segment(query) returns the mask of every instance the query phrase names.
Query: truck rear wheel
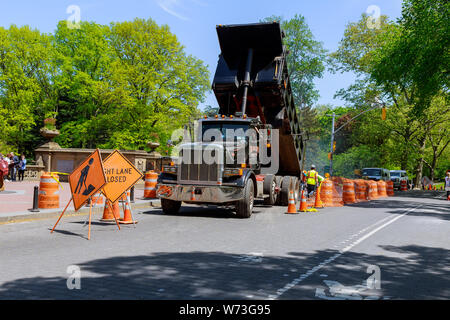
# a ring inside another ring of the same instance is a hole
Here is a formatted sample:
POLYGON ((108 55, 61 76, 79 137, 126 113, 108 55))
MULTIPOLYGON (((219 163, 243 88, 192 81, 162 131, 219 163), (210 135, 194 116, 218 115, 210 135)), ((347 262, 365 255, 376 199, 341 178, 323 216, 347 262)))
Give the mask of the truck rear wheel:
POLYGON ((289 192, 291 189, 291 178, 290 176, 286 176, 282 178, 281 193, 281 206, 288 206, 289 202, 289 192))
POLYGON ((236 203, 236 212, 238 217, 241 218, 249 218, 252 214, 253 207, 254 201, 254 184, 252 179, 248 179, 244 188, 244 198, 236 203))
POLYGON ((294 189, 293 190, 294 194, 294 198, 296 206, 298 205, 301 199, 300 190, 300 180, 296 177, 292 177, 292 184, 294 189))
POLYGON ((264 195, 268 195, 268 197, 264 199, 264 204, 267 205, 273 206, 275 203, 277 199, 277 195, 276 191, 277 183, 274 175, 267 175, 264 180, 263 187, 263 191, 264 195))
POLYGON ((167 199, 162 198, 160 201, 161 201, 161 206, 164 213, 169 215, 176 214, 179 212, 181 205, 181 201, 175 201, 167 199))

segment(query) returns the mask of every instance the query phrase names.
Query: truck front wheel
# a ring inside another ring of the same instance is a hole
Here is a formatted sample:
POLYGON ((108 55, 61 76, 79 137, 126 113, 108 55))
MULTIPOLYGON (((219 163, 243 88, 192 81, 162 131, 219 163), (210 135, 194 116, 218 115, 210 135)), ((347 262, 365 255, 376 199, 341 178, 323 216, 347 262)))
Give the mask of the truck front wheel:
POLYGON ((161 206, 164 213, 169 215, 176 214, 179 212, 181 205, 181 201, 175 201, 167 199, 162 198, 160 201, 161 201, 161 206))
POLYGON ((236 205, 236 212, 238 217, 241 218, 249 218, 252 214, 253 207, 254 201, 254 184, 252 179, 248 179, 244 188, 244 197, 243 199, 238 201, 236 205))

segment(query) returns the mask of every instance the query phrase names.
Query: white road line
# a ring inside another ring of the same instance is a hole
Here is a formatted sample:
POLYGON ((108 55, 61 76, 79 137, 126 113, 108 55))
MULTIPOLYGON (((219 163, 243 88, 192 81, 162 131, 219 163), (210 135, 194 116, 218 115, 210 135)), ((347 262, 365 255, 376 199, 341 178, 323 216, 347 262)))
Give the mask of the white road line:
POLYGON ((350 250, 355 246, 371 236, 380 230, 384 228, 399 219, 421 206, 422 204, 419 205, 413 208, 411 208, 401 215, 394 218, 379 227, 357 240, 353 243, 342 250, 339 252, 344 253, 350 250))
MULTIPOLYGON (((338 258, 346 252, 350 250, 357 245, 368 238, 384 228, 418 208, 423 205, 421 204, 417 206, 407 210, 402 214, 398 216, 393 218, 387 222, 365 235, 357 240, 334 255, 308 271, 297 278, 293 280, 282 288, 277 290, 276 294, 269 295, 268 299, 273 300, 277 299, 286 292, 319 270, 326 265, 330 263, 338 258)), ((392 217, 387 217, 380 220, 368 227, 367 227, 360 231, 360 233, 371 228, 372 227, 392 217)))

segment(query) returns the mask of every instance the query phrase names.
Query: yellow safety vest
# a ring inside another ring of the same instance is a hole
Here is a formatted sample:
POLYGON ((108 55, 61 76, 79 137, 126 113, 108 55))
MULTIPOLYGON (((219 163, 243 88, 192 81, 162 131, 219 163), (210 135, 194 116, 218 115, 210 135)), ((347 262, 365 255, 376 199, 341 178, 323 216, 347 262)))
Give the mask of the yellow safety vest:
POLYGON ((312 170, 308 172, 307 183, 307 184, 311 185, 315 185, 316 183, 316 178, 318 174, 318 172, 314 170, 312 170))

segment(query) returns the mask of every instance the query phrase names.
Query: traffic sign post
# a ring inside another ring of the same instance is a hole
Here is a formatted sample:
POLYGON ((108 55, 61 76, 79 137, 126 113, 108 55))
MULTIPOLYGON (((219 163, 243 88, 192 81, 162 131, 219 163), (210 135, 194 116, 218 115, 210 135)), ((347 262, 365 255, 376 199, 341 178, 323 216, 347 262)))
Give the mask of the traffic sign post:
MULTIPOLYGON (((98 149, 90 155, 84 162, 69 175, 69 183, 71 190, 72 196, 68 203, 61 214, 51 232, 52 234, 71 202, 74 202, 75 211, 77 211, 94 195, 106 184, 106 179, 103 168, 103 165, 99 149, 98 149)), ((89 223, 88 240, 90 240, 90 233, 92 209, 92 202, 91 200, 89 215, 89 223)))
POLYGON ((96 194, 106 183, 106 178, 104 173, 102 160, 101 157, 100 152, 98 149, 93 153, 76 169, 69 175, 69 183, 71 190, 75 210, 78 211, 88 200, 91 196, 96 194))

